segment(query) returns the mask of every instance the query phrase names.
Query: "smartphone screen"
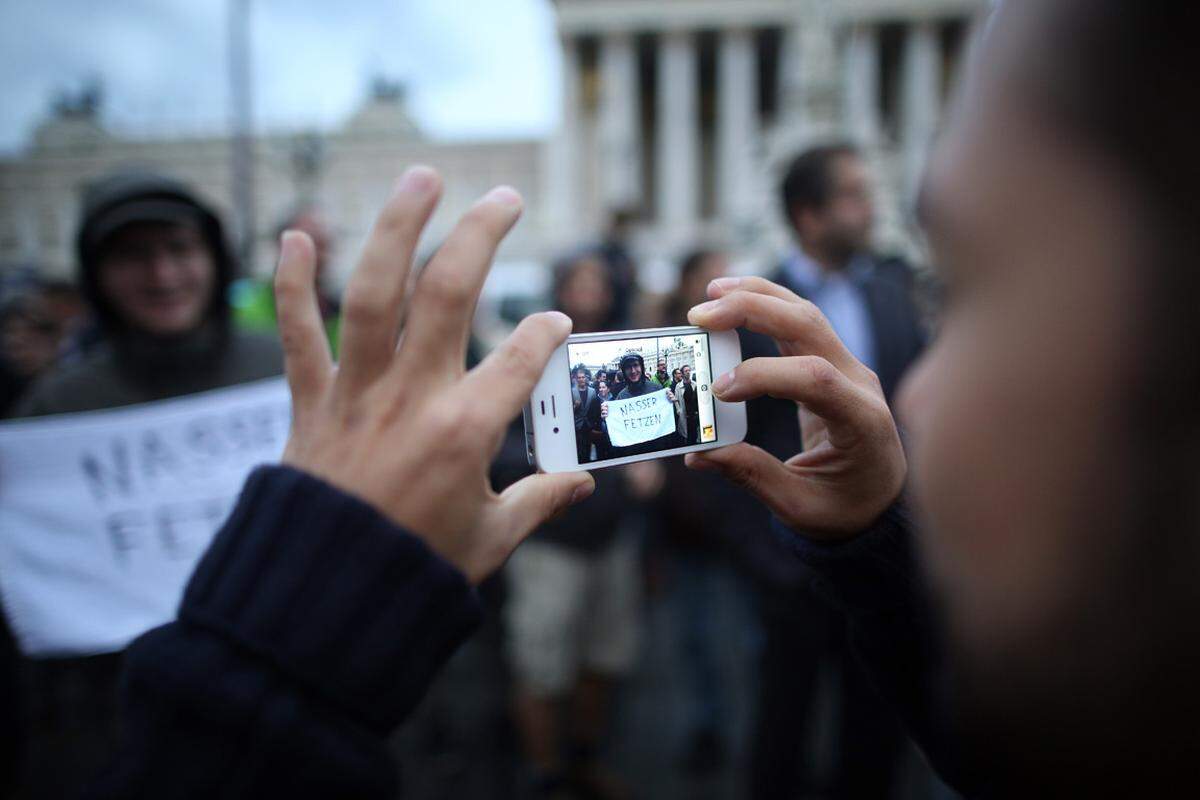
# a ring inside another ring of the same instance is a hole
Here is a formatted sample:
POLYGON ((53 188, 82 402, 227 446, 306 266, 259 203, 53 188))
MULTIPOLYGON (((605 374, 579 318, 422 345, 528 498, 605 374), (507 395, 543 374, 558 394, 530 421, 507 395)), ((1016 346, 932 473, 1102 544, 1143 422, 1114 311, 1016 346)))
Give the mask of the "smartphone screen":
POLYGON ((571 402, 572 401, 578 464, 587 464, 717 441, 714 404, 710 388, 712 373, 708 333, 617 340, 567 343, 571 402))

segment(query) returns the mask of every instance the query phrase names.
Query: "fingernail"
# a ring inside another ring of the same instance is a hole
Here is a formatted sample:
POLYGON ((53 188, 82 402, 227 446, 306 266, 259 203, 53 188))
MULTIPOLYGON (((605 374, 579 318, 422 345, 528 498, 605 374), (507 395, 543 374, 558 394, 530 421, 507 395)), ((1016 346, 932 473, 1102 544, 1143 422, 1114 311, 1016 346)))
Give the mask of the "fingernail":
POLYGON ((711 387, 713 392, 719 396, 724 393, 734 384, 736 368, 716 378, 711 387))
POLYGON ((577 504, 592 495, 595 489, 595 485, 593 481, 577 486, 574 490, 570 501, 571 505, 577 504))
POLYGON ((714 286, 723 292, 733 290, 741 284, 742 279, 738 277, 723 277, 715 279, 711 282, 710 286, 714 286))
POLYGON ((430 167, 422 165, 416 165, 405 171, 398 182, 396 188, 396 193, 425 194, 433 190, 437 182, 437 172, 430 167))
POLYGON ((523 206, 523 200, 520 194, 516 190, 509 186, 498 186, 487 193, 483 199, 486 202, 493 202, 512 207, 517 208, 523 206))
POLYGON ((558 311, 548 311, 550 312, 545 312, 547 316, 557 321, 561 328, 565 329, 568 334, 573 327, 573 322, 570 317, 563 313, 558 311))
POLYGON ((696 306, 691 309, 688 314, 689 321, 695 322, 695 318, 701 318, 710 314, 716 311, 720 304, 720 300, 715 300, 703 303, 696 306))

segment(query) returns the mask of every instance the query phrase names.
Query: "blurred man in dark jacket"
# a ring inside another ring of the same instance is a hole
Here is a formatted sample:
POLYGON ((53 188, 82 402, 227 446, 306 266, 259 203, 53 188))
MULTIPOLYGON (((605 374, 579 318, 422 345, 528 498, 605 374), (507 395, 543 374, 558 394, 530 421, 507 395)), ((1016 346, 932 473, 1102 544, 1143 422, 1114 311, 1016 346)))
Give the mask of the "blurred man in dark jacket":
MULTIPOLYGON (((276 339, 235 332, 230 327, 226 291, 237 270, 219 218, 188 187, 159 175, 129 172, 103 178, 86 189, 77 239, 79 283, 100 325, 102 340, 75 360, 58 365, 37 382, 17 405, 16 416, 32 416, 105 409, 174 397, 279 375, 282 369, 282 352, 276 339)), ((26 785, 36 794, 72 795, 110 756, 115 743, 117 677, 123 659, 120 652, 81 657, 25 661, 30 723, 26 785)))
POLYGON ((180 396, 281 374, 282 355, 276 338, 232 331, 226 290, 238 271, 218 217, 185 186, 164 176, 127 171, 101 179, 86 189, 77 241, 80 287, 93 307, 103 332, 103 342, 80 360, 52 371, 18 404, 18 417, 102 409, 180 396))
MULTIPOLYGON (((875 216, 868 165, 853 145, 840 143, 816 147, 797 156, 788 167, 781 186, 781 209, 797 242, 773 280, 817 305, 849 350, 877 373, 889 401, 905 371, 921 352, 925 337, 910 292, 909 268, 900 261, 880 259, 870 251, 875 216)), ((810 765, 800 754, 809 752, 806 726, 794 724, 813 713, 817 680, 824 665, 837 673, 838 745, 828 792, 833 797, 887 797, 896 783, 903 736, 894 713, 882 703, 849 653, 844 620, 827 603, 811 594, 808 575, 794 567, 791 580, 768 587, 760 605, 766 638, 763 661, 762 690, 753 769, 754 797, 777 797, 785 787, 817 789, 810 765)))

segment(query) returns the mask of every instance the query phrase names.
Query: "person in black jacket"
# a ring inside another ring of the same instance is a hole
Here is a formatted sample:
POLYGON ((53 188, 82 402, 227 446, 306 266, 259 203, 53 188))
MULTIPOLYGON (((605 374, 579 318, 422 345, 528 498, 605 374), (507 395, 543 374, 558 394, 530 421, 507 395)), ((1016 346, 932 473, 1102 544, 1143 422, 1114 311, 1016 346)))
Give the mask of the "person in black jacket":
MULTIPOLYGON (((773 581, 759 582, 758 608, 767 644, 760 662, 760 695, 751 765, 752 796, 771 799, 783 793, 819 793, 832 798, 885 797, 894 792, 901 776, 902 729, 894 712, 881 699, 849 652, 845 623, 836 610, 811 590, 808 573, 796 564, 791 580, 781 585, 773 581), (817 785, 818 771, 805 755, 814 751, 809 741, 814 725, 794 725, 794 718, 810 719, 817 708, 818 679, 822 670, 836 676, 832 691, 837 745, 825 785, 817 785)), ((858 149, 847 142, 812 147, 792 159, 781 182, 780 209, 796 242, 773 279, 820 309, 849 350, 879 376, 885 396, 891 402, 900 380, 924 347, 924 333, 912 295, 908 265, 879 257, 870 250, 875 220, 869 165, 858 149)))
POLYGON ((1200 783, 1199 627, 1200 511, 1195 455, 1200 445, 1200 364, 1196 315, 1200 165, 1192 133, 1198 72, 1191 32, 1200 18, 1195 6, 1059 0, 998 5, 925 180, 919 207, 948 290, 939 339, 903 385, 898 403, 912 453, 907 461, 878 376, 855 357, 813 305, 783 287, 753 278, 716 283, 690 321, 720 330, 742 324, 775 337, 784 357, 747 361, 712 387, 725 402, 766 394, 798 401, 805 450, 784 462, 744 445, 687 457, 693 467, 718 469, 753 491, 776 512, 780 531, 845 616, 857 657, 941 774, 967 797, 1163 797, 1193 794, 1200 783), (908 477, 919 525, 915 530, 900 495, 908 477))
MULTIPOLYGON (((31 384, 12 410, 13 417, 32 417, 106 409, 171 398, 280 375, 283 353, 276 337, 236 331, 230 323, 229 288, 239 269, 218 214, 191 188, 165 175, 124 169, 104 176, 84 186, 75 243, 79 286, 96 320, 97 341, 74 358, 61 360, 31 384)), ((25 659, 20 662, 29 719, 22 779, 24 790, 34 795, 72 795, 114 753, 117 730, 117 688, 122 652, 65 654, 25 659)))

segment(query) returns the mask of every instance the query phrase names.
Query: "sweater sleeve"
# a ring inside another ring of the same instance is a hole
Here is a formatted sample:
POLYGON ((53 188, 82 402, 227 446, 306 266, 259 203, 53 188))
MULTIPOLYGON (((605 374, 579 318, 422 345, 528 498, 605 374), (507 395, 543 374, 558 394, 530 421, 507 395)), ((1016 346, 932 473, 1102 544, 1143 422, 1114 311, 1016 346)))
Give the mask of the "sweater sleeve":
POLYGON ((285 467, 267 467, 250 475, 236 508, 200 562, 185 591, 176 620, 137 639, 127 651, 122 693, 125 736, 120 756, 93 794, 100 797, 392 797, 396 791, 396 770, 384 747, 385 736, 411 711, 444 661, 478 624, 482 614, 477 596, 457 570, 366 504, 304 473, 285 467))
POLYGON ((892 506, 870 529, 845 543, 824 544, 794 533, 776 519, 772 525, 814 575, 813 589, 845 614, 852 648, 878 692, 896 709, 912 736, 946 782, 964 789, 959 756, 953 750, 954 737, 950 735, 944 705, 940 630, 916 556, 910 517, 902 503, 892 506))

